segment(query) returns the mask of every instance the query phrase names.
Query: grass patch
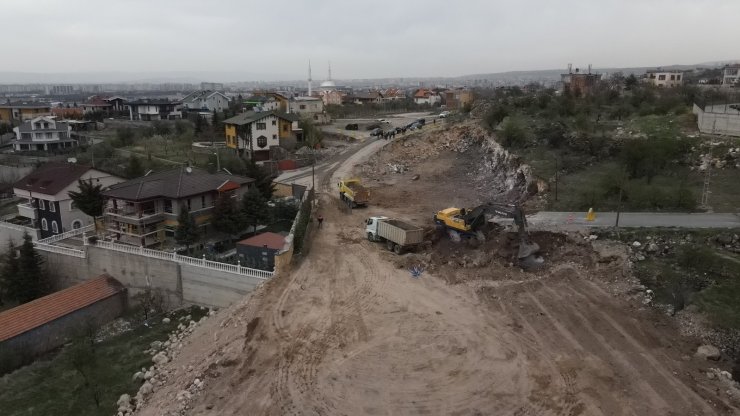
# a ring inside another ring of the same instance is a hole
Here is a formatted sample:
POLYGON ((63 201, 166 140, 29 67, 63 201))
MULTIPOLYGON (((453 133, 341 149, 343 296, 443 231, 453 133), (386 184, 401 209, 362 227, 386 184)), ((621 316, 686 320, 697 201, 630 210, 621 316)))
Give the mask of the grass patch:
MULTIPOLYGON (((640 241, 646 245, 648 235, 661 247, 670 246, 669 251, 662 255, 648 255, 646 259, 635 263, 635 272, 640 282, 655 293, 655 302, 672 305, 676 311, 690 305, 695 305, 718 327, 726 329, 740 329, 740 260, 740 256, 725 250, 714 242, 718 234, 716 230, 667 231, 669 230, 646 230, 622 231, 620 235, 622 242, 640 241)), ((737 234, 739 230, 730 230, 723 233, 730 235, 737 234)))
POLYGON ((87 365, 89 382, 78 372, 79 352, 78 345, 83 339, 77 339, 67 345, 57 354, 47 359, 39 360, 0 379, 0 407, 4 416, 44 416, 48 415, 91 416, 115 414, 117 410, 116 402, 123 393, 135 395, 141 383, 132 381, 133 374, 141 369, 152 365, 151 356, 143 353, 154 340, 164 341, 180 322, 177 318, 188 314, 196 321, 207 312, 197 307, 172 312, 172 321, 167 325, 156 319, 147 326, 141 325, 134 329, 94 344, 94 357, 84 357, 88 363, 93 360, 96 365, 87 365))

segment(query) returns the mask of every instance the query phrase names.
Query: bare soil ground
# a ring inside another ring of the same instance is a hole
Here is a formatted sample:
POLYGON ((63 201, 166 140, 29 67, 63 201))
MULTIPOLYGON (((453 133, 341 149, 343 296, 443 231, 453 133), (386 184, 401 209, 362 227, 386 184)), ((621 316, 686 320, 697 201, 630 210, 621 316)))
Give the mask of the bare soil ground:
MULTIPOLYGON (((197 377, 205 378, 206 390, 192 400, 183 414, 202 415, 734 415, 740 413, 740 402, 719 380, 706 379, 707 362, 691 357, 699 341, 678 336, 672 321, 630 297, 626 290, 634 284, 622 250, 600 242, 595 248, 577 235, 532 233, 546 255, 546 268, 526 273, 510 264, 515 243, 504 230, 494 231, 489 240, 475 248, 441 239, 422 252, 397 256, 363 239, 363 220, 370 214, 394 215, 426 225, 434 211, 450 205, 472 203, 481 198, 470 192, 472 169, 454 158, 462 155, 437 154, 416 162, 410 175, 420 174, 418 181, 403 177, 405 173, 375 182, 372 206, 349 213, 339 207, 331 186, 321 198, 324 229, 317 230, 310 254, 294 271, 269 281, 242 303, 219 313, 219 319, 200 328, 171 367, 171 383, 157 390, 141 415, 182 414, 174 396, 197 377), (420 264, 426 271, 414 279, 407 268, 420 264)), ((470 154, 472 162, 480 155, 470 154)))

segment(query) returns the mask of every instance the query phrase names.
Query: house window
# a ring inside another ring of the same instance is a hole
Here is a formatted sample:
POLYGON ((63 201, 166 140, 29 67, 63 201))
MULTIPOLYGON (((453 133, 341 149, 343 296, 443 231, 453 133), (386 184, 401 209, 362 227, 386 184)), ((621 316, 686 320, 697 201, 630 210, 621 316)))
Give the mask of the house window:
POLYGON ((273 140, 277 140, 278 139, 277 135, 273 134, 272 136, 273 140))
POLYGON ((52 212, 56 212, 55 207, 55 203, 52 201, 50 201, 49 204, 49 211, 52 212))
POLYGON ((202 208, 205 208, 206 206, 206 199, 205 195, 202 195, 201 198, 201 204, 202 208))
POLYGON ((192 208, 191 207, 191 200, 189 197, 187 201, 187 206, 189 212, 192 208))
POLYGON ((288 126, 289 128, 288 124, 284 124, 283 127, 283 131, 287 132, 288 130, 288 126))
POLYGON ((41 223, 41 227, 43 231, 48 231, 48 224, 46 219, 44 218, 42 218, 41 223))
POLYGON ((40 210, 44 210, 46 209, 45 206, 45 201, 40 199, 39 200, 39 208, 40 210))
POLYGON ((666 75, 659 75, 658 78, 658 80, 664 80, 666 79, 666 75))
POLYGON ((272 125, 275 126, 277 122, 276 120, 272 120, 272 125))
POLYGON ((44 129, 48 129, 49 127, 49 123, 45 122, 44 125, 44 129))
POLYGON ((82 224, 80 220, 74 220, 71 225, 73 229, 80 229, 82 226, 82 224))
POLYGON ((166 199, 164 201, 164 212, 167 213, 172 213, 173 211, 173 207, 172 200, 166 199))
POLYGON ((52 232, 56 234, 60 233, 59 232, 58 226, 56 221, 52 221, 52 232))
POLYGON ((256 123, 256 130, 266 130, 266 123, 256 123))
POLYGON ((257 138, 257 143, 258 147, 263 148, 267 146, 267 139, 265 136, 261 136, 257 138))
POLYGON ((675 80, 675 78, 676 80, 675 75, 671 75, 670 78, 671 80, 675 80))
POLYGON ((677 75, 676 78, 677 81, 680 81, 681 79, 681 75, 677 75))
POLYGON ((299 109, 304 110, 306 109, 306 106, 305 105, 301 105, 300 104, 299 109))

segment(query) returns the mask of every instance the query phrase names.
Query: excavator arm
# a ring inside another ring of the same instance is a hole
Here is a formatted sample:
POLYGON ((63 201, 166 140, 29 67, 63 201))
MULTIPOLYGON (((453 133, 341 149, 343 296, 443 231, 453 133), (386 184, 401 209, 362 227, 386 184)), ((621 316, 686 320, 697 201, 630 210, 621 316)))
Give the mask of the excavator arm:
POLYGON ((470 226, 471 230, 478 230, 486 221, 486 214, 492 214, 504 217, 512 218, 517 227, 519 238, 519 247, 518 258, 523 259, 533 255, 539 251, 539 246, 529 240, 526 217, 521 207, 517 204, 488 203, 479 206, 467 212, 463 215, 466 225, 470 226))

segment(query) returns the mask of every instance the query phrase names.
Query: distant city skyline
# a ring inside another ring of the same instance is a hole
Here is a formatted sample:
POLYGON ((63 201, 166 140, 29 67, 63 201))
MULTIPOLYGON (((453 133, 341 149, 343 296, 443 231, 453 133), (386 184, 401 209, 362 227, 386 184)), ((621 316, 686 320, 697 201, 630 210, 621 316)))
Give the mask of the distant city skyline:
MULTIPOLYGON (((13 33, 13 42, 6 42, 0 66, 0 83, 17 81, 29 74, 107 74, 108 79, 94 79, 87 82, 143 82, 149 73, 184 82, 284 81, 306 79, 308 60, 312 62, 314 81, 326 79, 328 61, 332 61, 333 79, 359 79, 418 77, 454 77, 474 74, 565 68, 569 62, 578 67, 638 67, 697 63, 739 58, 730 41, 740 35, 736 20, 740 13, 740 2, 729 0, 603 0, 579 3, 539 0, 513 2, 470 0, 458 4, 437 0, 376 1, 371 3, 335 0, 269 2, 221 1, 206 4, 195 0, 102 2, 88 0, 4 0, 0 23, 5 33, 13 33)), ((47 82, 76 82, 52 79, 47 82)))

